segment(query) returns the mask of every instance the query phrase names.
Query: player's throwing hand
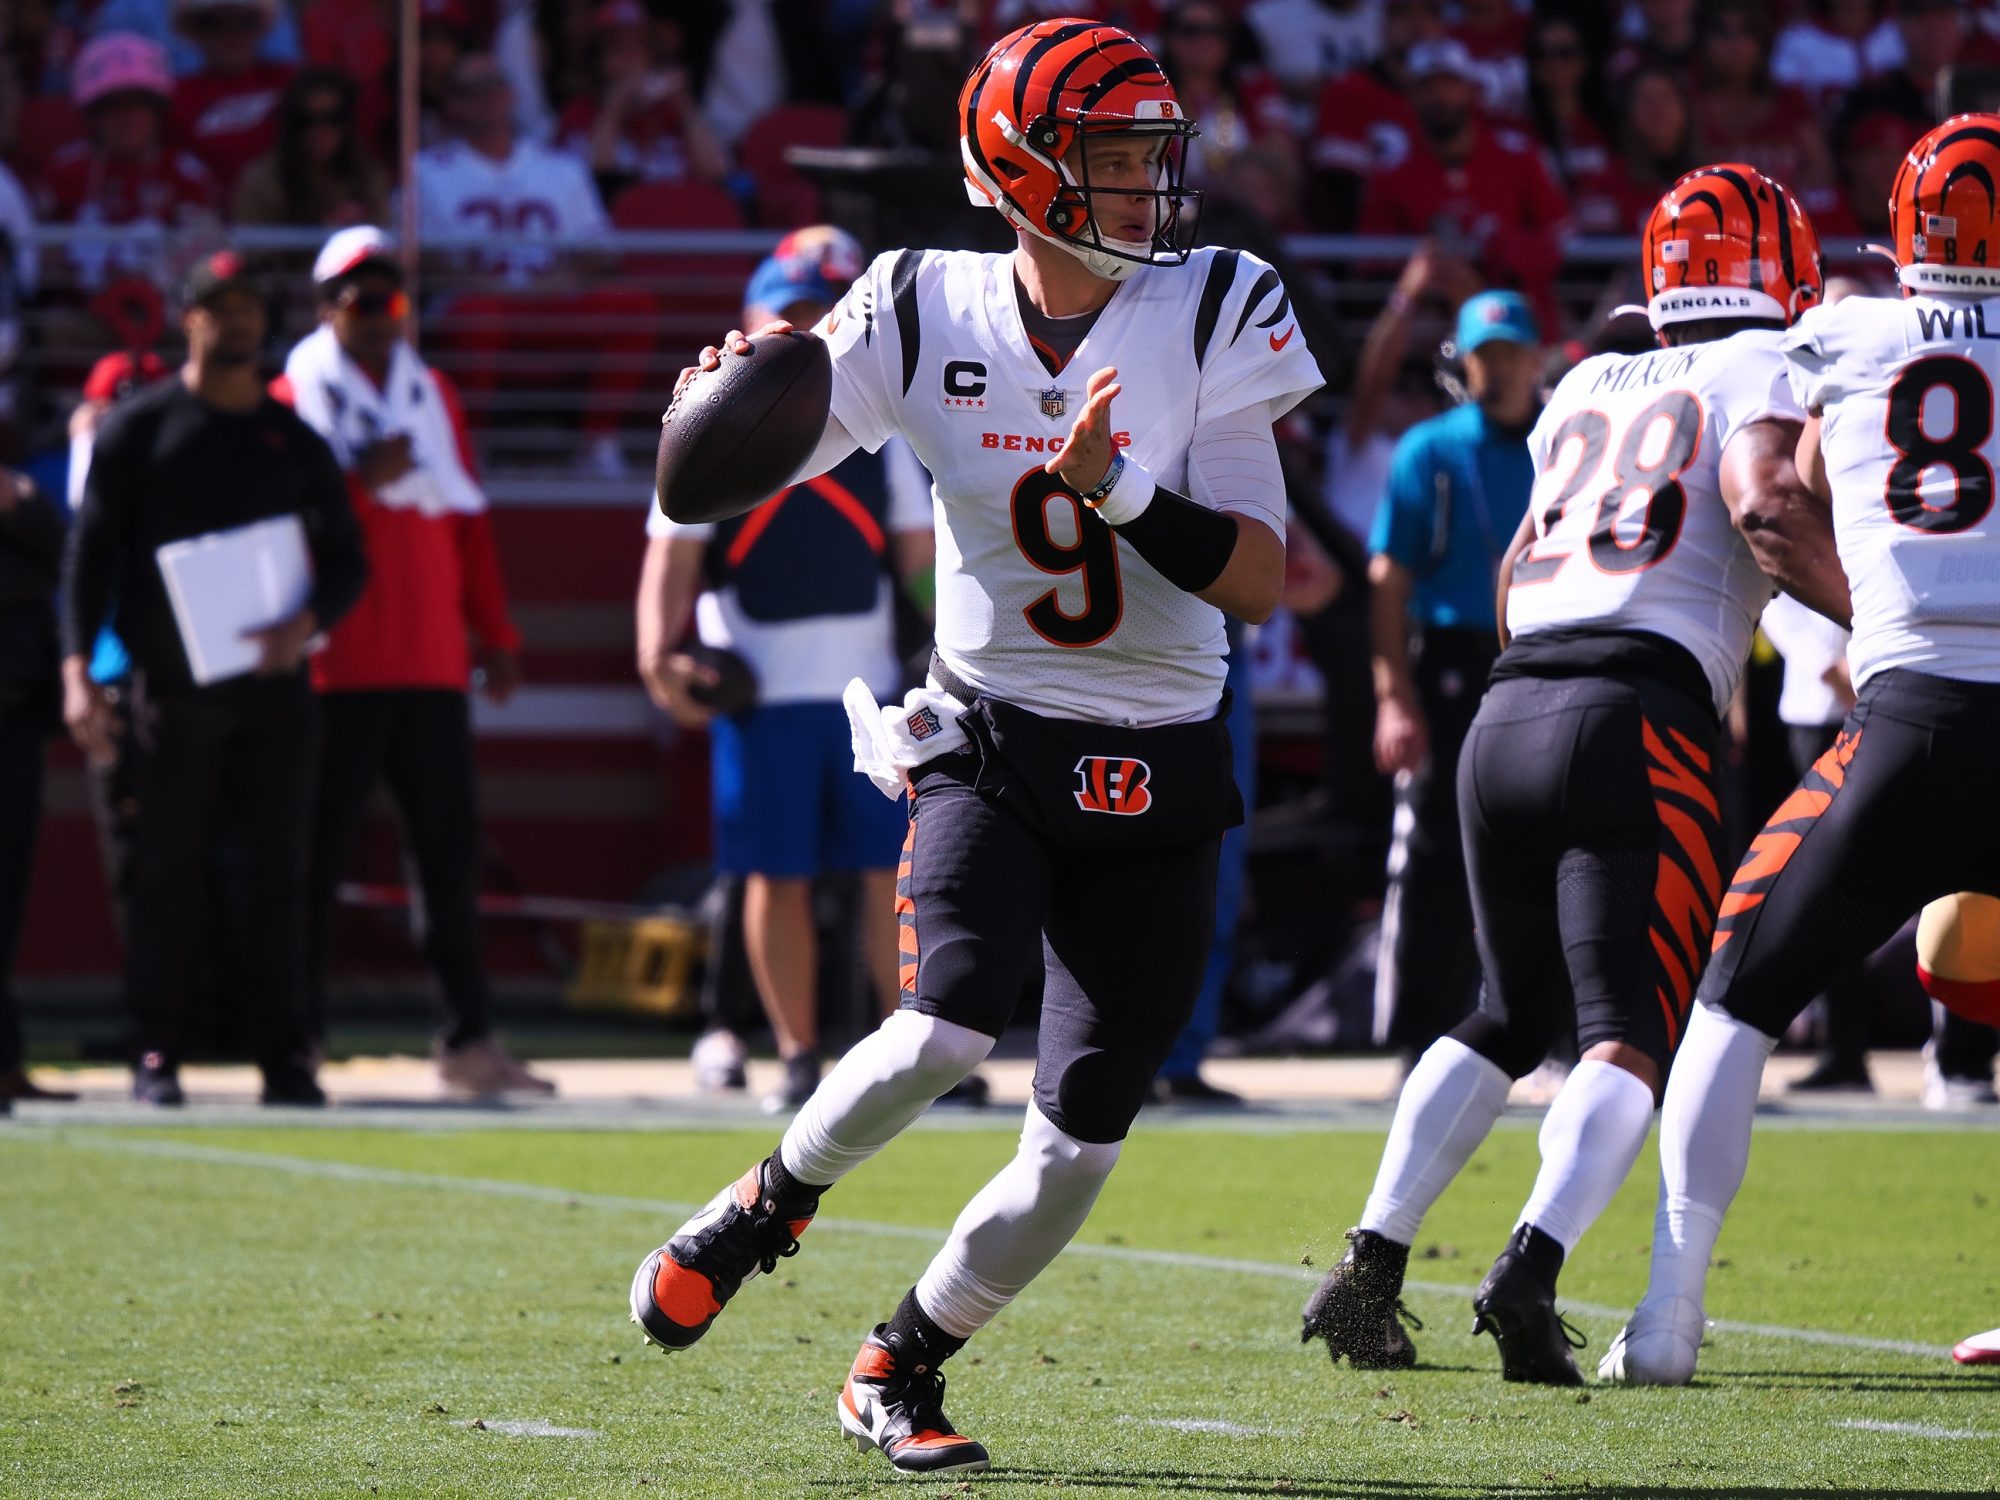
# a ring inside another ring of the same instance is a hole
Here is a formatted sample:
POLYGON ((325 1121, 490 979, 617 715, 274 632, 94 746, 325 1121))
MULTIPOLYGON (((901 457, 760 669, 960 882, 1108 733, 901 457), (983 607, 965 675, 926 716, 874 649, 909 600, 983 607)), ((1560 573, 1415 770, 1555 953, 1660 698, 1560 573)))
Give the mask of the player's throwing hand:
POLYGON ((725 335, 720 348, 714 345, 704 347, 698 356, 696 365, 682 368, 676 380, 673 393, 677 395, 698 373, 715 371, 719 366, 723 347, 740 356, 750 352, 750 338, 793 331, 793 324, 781 319, 769 322, 748 336, 739 330, 732 329, 725 335))
POLYGON ((1087 402, 1075 420, 1062 452, 1048 461, 1044 469, 1079 493, 1090 491, 1102 482, 1114 455, 1109 416, 1111 402, 1121 391, 1115 367, 1104 367, 1093 374, 1087 383, 1087 402))

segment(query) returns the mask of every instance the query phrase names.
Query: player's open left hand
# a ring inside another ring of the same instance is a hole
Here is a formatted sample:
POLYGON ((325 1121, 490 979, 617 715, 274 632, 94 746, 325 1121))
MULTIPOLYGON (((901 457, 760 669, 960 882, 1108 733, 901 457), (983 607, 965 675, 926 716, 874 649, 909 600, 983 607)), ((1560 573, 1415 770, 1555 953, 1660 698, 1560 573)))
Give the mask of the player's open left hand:
POLYGON ((720 346, 713 345, 704 347, 700 352, 695 365, 683 368, 679 373, 673 391, 675 397, 699 373, 711 372, 718 368, 723 350, 740 355, 749 353, 750 338, 792 331, 793 325, 781 318, 764 325, 748 336, 734 328, 724 336, 720 346))
POLYGON ((1093 374, 1086 385, 1087 400, 1075 420, 1062 452, 1045 463, 1045 470, 1079 493, 1094 489, 1102 482, 1114 456, 1110 419, 1110 403, 1121 391, 1115 367, 1104 367, 1093 374))

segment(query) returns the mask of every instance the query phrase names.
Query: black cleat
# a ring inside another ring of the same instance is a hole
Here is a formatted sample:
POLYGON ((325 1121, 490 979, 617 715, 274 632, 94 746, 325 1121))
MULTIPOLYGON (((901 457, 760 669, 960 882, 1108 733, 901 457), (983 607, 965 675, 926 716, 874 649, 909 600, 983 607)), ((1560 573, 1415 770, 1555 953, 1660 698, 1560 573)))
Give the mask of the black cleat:
POLYGON ((1398 1300, 1409 1249, 1368 1230, 1348 1230, 1349 1250, 1326 1276, 1303 1310, 1302 1343, 1319 1337, 1326 1341, 1332 1361, 1337 1365, 1343 1354, 1356 1369, 1407 1369, 1416 1365, 1416 1350, 1403 1325, 1421 1330, 1423 1323, 1398 1300))
POLYGON ((1555 1310, 1554 1267, 1560 1267, 1561 1251, 1552 1239, 1529 1224, 1519 1226, 1474 1295, 1474 1334, 1492 1332, 1501 1353, 1503 1379, 1508 1381, 1573 1386, 1584 1383, 1570 1351, 1583 1348, 1588 1340, 1555 1310))
POLYGON ((1217 1108, 1235 1108, 1244 1106, 1247 1102, 1241 1094, 1212 1083, 1198 1073, 1172 1077, 1156 1077, 1151 1088, 1151 1101, 1157 1105, 1195 1106, 1217 1108))
POLYGON ((300 1064, 286 1063, 264 1068, 260 1103, 266 1106, 317 1108, 325 1107, 328 1101, 312 1070, 300 1064))
POLYGON ((1845 1058, 1835 1054, 1827 1054, 1822 1056, 1813 1068, 1787 1086, 1787 1093, 1829 1093, 1842 1092, 1871 1094, 1875 1092, 1865 1058, 1845 1058))
POLYGON ((777 1204, 764 1189, 766 1166, 762 1161, 687 1221, 665 1245, 649 1254, 638 1269, 630 1290, 631 1315, 648 1340, 673 1353, 699 1341, 744 1281, 774 1270, 778 1259, 797 1254, 800 1237, 810 1223, 817 1202, 805 1206, 803 1215, 788 1220, 780 1217, 777 1204))
POLYGON ((838 1399, 837 1410, 841 1428, 863 1454, 871 1447, 879 1450, 900 1472, 915 1474, 982 1472, 989 1467, 989 1455, 982 1445, 958 1433, 941 1410, 945 1380, 932 1363, 920 1363, 921 1353, 879 1323, 864 1341, 838 1399))
POLYGON ((146 1052, 134 1070, 133 1096, 136 1101, 158 1107, 181 1107, 186 1101, 176 1067, 159 1052, 146 1052))

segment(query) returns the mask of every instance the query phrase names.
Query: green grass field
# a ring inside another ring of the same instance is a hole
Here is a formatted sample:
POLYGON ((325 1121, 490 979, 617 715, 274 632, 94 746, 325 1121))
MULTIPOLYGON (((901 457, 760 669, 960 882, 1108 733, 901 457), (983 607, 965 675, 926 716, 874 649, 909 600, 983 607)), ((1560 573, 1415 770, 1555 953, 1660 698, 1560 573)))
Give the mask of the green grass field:
MULTIPOLYGON (((0 1497, 475 1496, 841 1496, 884 1491, 992 1495, 1590 1496, 1985 1495, 2000 1491, 2000 1378, 1950 1366, 1941 1349, 2000 1318, 1995 1136, 1983 1131, 1765 1129, 1710 1287, 1712 1318, 1814 1331, 1842 1341, 1716 1330, 1696 1386, 1682 1391, 1555 1391, 1504 1386, 1490 1340, 1470 1339, 1467 1294, 1504 1238, 1534 1171, 1534 1132, 1503 1127, 1437 1208, 1413 1264, 1422 1369, 1394 1375, 1337 1370, 1295 1340, 1309 1270, 1334 1256, 1370 1180, 1382 1137, 1365 1130, 1254 1131, 1142 1125, 1077 1247, 951 1366, 950 1414, 993 1450, 995 1473, 962 1486, 908 1481, 838 1442, 831 1406, 859 1338, 915 1278, 959 1205, 1012 1150, 1009 1129, 918 1129, 840 1187, 798 1258, 749 1286, 697 1351, 669 1359, 641 1344, 624 1311, 631 1268, 676 1222, 672 1206, 703 1198, 768 1147, 769 1132, 0 1126, 0 1497)), ((1653 1189, 1650 1156, 1564 1275, 1595 1359, 1643 1282, 1653 1189)))

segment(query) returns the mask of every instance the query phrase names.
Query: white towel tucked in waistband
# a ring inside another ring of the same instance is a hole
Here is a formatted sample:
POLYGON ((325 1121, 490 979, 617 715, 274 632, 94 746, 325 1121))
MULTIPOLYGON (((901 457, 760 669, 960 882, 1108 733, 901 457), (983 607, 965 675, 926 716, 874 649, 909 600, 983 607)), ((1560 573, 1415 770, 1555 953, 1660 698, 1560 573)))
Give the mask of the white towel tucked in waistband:
POLYGON ((965 710, 958 700, 940 689, 928 686, 910 691, 900 706, 880 707, 866 683, 857 676, 844 690, 843 703, 849 719, 856 771, 866 775, 891 801, 904 793, 908 771, 944 753, 964 747, 970 741, 957 721, 965 710))

